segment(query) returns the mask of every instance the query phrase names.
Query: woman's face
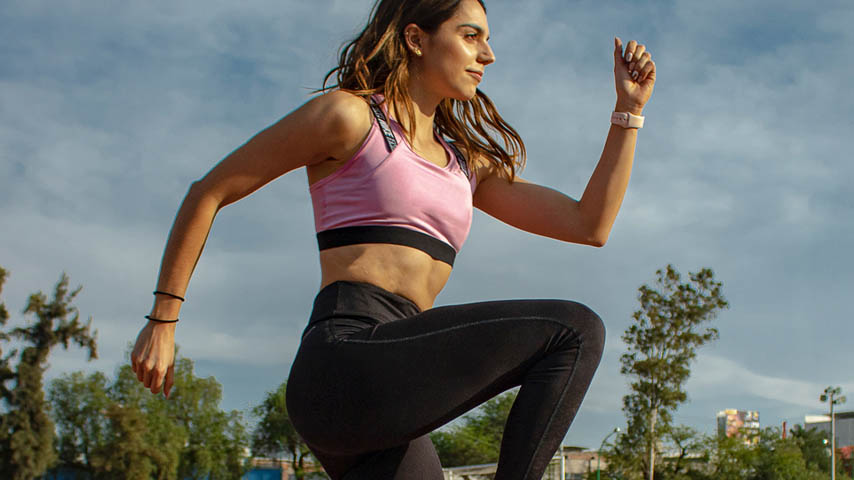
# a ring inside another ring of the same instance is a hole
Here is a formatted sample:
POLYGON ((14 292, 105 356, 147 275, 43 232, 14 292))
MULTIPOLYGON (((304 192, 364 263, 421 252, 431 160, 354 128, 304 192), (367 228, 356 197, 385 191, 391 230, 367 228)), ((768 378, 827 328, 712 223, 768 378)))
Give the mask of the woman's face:
POLYGON ((418 67, 416 75, 423 81, 425 86, 443 98, 452 98, 460 100, 468 100, 475 96, 476 90, 482 78, 485 66, 495 61, 494 53, 488 44, 489 30, 485 12, 477 0, 462 0, 454 15, 446 21, 432 34, 424 34, 422 45, 422 55, 417 63, 418 67))

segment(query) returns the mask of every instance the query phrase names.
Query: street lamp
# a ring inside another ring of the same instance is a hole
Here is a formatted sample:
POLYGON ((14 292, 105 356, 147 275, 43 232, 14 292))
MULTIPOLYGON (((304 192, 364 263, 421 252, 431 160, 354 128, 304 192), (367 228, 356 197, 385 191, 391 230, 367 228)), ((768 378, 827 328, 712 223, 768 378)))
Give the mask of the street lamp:
POLYGON ((847 400, 844 396, 840 396, 841 392, 841 388, 828 386, 820 397, 820 402, 829 402, 830 406, 831 430, 831 480, 835 480, 835 421, 833 409, 834 405, 843 403, 847 400))
POLYGON ((600 480, 600 471, 601 473, 600 467, 601 451, 605 444, 607 440, 610 436, 620 432, 620 428, 616 426, 605 438, 600 445, 599 449, 597 453, 597 465, 596 480, 600 480))

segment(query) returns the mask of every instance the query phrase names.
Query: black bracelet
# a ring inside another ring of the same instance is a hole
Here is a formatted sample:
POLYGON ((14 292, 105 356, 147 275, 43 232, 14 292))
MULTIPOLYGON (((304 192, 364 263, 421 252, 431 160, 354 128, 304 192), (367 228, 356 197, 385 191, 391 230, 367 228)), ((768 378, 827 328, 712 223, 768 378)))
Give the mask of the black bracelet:
POLYGON ((149 315, 145 315, 144 318, 148 319, 148 320, 160 323, 174 323, 179 321, 179 319, 177 318, 173 320, 165 320, 154 318, 149 315))
POLYGON ((186 300, 183 297, 163 291, 156 290, 152 293, 155 295, 160 294, 168 296, 179 300, 183 302, 186 300))

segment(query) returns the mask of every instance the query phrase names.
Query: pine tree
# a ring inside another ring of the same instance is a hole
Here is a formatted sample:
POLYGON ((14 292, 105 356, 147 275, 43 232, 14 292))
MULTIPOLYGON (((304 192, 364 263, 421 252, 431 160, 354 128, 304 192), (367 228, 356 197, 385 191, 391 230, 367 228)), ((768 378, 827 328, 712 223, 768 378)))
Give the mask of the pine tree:
MULTIPOLYGON (((66 350, 72 341, 89 352, 89 360, 97 358, 96 343, 96 332, 90 334, 91 317, 85 325, 81 324, 78 311, 72 304, 81 287, 68 291, 69 277, 63 273, 50 300, 41 292, 30 295, 23 314, 34 317, 27 326, 14 328, 8 333, 0 331, 0 341, 19 340, 25 345, 13 369, 11 361, 18 354, 17 349, 0 360, 0 401, 4 402, 5 411, 0 418, 0 470, 11 480, 28 480, 43 474, 58 459, 53 445, 54 425, 48 413, 49 406, 45 399, 43 378, 50 350, 61 343, 66 350)), ((9 315, 4 304, 0 304, 0 323, 5 328, 9 315)), ((0 293, 8 272, 0 267, 0 293)))

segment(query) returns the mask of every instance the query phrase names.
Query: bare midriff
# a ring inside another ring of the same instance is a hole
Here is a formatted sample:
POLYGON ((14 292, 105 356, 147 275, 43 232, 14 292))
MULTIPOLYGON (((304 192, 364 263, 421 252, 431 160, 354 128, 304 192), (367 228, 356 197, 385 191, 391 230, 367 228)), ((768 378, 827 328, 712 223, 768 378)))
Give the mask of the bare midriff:
MULTIPOLYGON (((322 276, 320 289, 336 281, 352 281, 369 283, 411 300, 423 311, 431 308, 449 278, 452 267, 446 263, 435 259, 423 251, 411 247, 392 244, 358 244, 333 248, 320 251, 319 256, 322 276)), ((307 166, 307 173, 309 185, 333 173, 345 163, 340 160, 330 159, 318 164, 307 166)), ((447 160, 441 148, 427 157, 440 166, 447 160)))
POLYGON ((391 292, 411 300, 423 311, 432 307, 435 300, 449 278, 452 267, 446 263, 434 259, 425 253, 412 247, 389 244, 358 244, 344 246, 320 251, 321 279, 321 289, 329 284, 340 280, 370 283, 391 292))

